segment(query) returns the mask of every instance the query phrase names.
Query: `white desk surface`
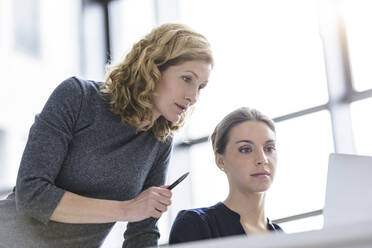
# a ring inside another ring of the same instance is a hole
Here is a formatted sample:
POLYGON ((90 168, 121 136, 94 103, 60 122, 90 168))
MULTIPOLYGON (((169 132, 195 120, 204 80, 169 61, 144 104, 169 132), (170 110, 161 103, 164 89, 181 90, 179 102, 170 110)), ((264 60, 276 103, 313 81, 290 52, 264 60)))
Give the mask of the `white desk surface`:
POLYGON ((324 229, 291 234, 273 233, 268 233, 249 236, 237 236, 204 241, 192 242, 168 246, 174 248, 244 248, 248 248, 252 247, 257 248, 306 248, 357 248, 372 248, 372 221, 350 225, 331 227, 324 229))

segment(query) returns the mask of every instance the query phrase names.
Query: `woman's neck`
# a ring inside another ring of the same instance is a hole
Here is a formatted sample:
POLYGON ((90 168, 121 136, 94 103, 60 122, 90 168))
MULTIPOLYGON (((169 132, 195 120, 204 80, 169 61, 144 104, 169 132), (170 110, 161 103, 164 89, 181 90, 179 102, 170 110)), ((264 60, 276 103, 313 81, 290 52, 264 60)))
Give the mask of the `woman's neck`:
POLYGON ((144 130, 145 131, 150 129, 154 124, 156 120, 154 116, 153 114, 152 119, 147 120, 143 120, 139 126, 137 127, 141 130, 144 130))
POLYGON ((230 191, 229 195, 223 203, 229 208, 240 215, 240 221, 246 233, 256 233, 263 232, 267 231, 267 219, 265 213, 265 193, 245 193, 237 191, 235 192, 230 191))

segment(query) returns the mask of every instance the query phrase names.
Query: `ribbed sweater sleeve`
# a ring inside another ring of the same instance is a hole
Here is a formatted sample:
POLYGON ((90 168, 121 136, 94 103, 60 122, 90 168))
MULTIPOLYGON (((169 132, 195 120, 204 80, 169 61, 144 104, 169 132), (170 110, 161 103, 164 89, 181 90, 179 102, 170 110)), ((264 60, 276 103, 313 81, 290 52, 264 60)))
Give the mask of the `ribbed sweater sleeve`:
POLYGON ((72 139, 74 126, 79 114, 82 102, 82 90, 79 84, 72 79, 68 79, 59 85, 50 96, 41 113, 35 117, 35 121, 29 132, 29 136, 21 162, 18 174, 16 186, 16 203, 17 211, 21 212, 47 225, 49 220, 65 191, 55 185, 55 180, 63 163, 69 147, 69 143, 72 139))

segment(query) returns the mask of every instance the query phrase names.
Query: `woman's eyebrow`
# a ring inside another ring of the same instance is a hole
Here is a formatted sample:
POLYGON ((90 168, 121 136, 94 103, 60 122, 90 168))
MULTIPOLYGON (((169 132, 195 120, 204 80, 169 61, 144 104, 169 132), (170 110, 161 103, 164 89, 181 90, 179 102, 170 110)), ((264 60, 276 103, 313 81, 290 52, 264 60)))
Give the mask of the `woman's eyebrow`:
POLYGON ((250 140, 239 140, 235 142, 238 143, 247 143, 254 144, 254 142, 250 140))
MULTIPOLYGON (((244 140, 246 139, 242 140, 239 140, 235 142, 238 143, 247 143, 254 144, 254 142, 250 140, 244 140)), ((266 144, 271 143, 275 143, 275 140, 271 139, 268 140, 264 143, 266 144)))
POLYGON ((191 73, 198 79, 199 79, 199 76, 194 72, 189 70, 185 71, 191 73))

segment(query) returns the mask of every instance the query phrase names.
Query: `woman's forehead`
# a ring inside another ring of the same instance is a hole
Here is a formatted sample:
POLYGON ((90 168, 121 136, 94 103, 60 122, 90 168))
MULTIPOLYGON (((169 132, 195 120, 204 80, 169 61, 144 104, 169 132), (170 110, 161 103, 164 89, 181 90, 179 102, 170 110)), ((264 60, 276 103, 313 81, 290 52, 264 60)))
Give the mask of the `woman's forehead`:
POLYGON ((263 122, 259 121, 247 121, 240 123, 232 128, 230 131, 229 137, 229 141, 231 141, 235 142, 239 140, 271 140, 275 140, 276 136, 275 134, 267 124, 263 122))

